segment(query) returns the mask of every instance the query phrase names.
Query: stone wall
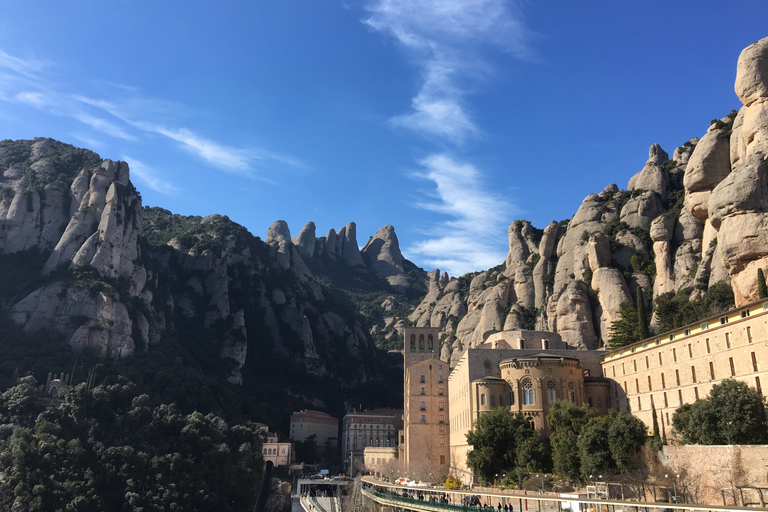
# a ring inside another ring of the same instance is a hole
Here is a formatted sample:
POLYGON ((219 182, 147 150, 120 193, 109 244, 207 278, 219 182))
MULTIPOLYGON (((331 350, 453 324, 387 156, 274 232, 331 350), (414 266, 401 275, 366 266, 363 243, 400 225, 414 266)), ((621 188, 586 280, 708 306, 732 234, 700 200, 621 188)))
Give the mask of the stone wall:
POLYGON ((711 505, 765 506, 765 500, 768 496, 768 445, 736 445, 714 446, 684 445, 669 445, 664 447, 661 457, 661 462, 671 475, 681 475, 676 484, 688 495, 690 501, 711 505))

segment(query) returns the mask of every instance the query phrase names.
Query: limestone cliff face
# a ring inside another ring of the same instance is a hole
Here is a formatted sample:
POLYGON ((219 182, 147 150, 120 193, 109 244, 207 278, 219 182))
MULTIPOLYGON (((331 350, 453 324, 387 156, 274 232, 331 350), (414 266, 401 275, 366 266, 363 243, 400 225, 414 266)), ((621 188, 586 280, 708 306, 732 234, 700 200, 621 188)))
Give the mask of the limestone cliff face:
MULTIPOLYGON (((33 280, 0 291, 0 310, 29 333, 49 328, 62 334, 75 350, 91 348, 107 357, 120 358, 151 349, 168 336, 180 341, 206 366, 231 382, 252 387, 268 375, 275 380, 330 379, 343 389, 352 389, 381 378, 377 352, 370 337, 354 317, 354 312, 326 299, 322 286, 316 281, 304 260, 313 258, 316 245, 313 223, 306 225, 294 243, 286 223, 278 220, 269 229, 264 243, 224 216, 182 217, 158 208, 145 209, 130 180, 128 164, 100 159, 98 155, 48 139, 0 142, 0 252, 5 258, 0 265, 22 264, 33 280)), ((342 229, 336 256, 348 266, 363 265, 352 222, 342 229)), ((318 405, 327 398, 317 390, 297 389, 288 391, 318 405)))
POLYGON ((49 255, 39 272, 49 277, 48 282, 22 297, 9 294, 8 312, 13 320, 30 332, 51 328, 67 336, 71 345, 76 348, 93 347, 109 356, 118 357, 133 354, 137 343, 147 346, 157 339, 156 322, 146 319, 154 316, 150 293, 145 289, 149 276, 145 267, 138 263, 142 255, 138 241, 142 232, 142 210, 139 195, 130 183, 128 166, 124 162, 102 161, 94 153, 70 147, 49 139, 17 142, 3 141, 0 157, 2 197, 0 208, 0 253, 13 254, 34 251, 49 255), (132 317, 124 304, 131 299, 137 306, 132 317))
POLYGON ((708 287, 721 282, 732 284, 737 306, 757 299, 757 268, 768 273, 768 77, 768 37, 745 49, 738 60, 735 91, 745 105, 737 112, 712 122, 705 134, 675 149, 671 158, 657 143, 650 147, 648 160, 621 191, 614 183, 598 193, 588 195, 569 222, 553 222, 541 232, 525 221, 515 221, 509 227, 509 251, 502 268, 465 276, 440 284, 433 276, 427 296, 408 319, 416 324, 442 327, 448 333, 446 351, 456 357, 466 348, 482 342, 492 331, 524 327, 557 331, 563 340, 577 348, 592 348, 609 337, 610 326, 619 316, 622 302, 636 300, 638 287, 653 299, 685 288, 692 289, 691 299, 700 298, 708 287))

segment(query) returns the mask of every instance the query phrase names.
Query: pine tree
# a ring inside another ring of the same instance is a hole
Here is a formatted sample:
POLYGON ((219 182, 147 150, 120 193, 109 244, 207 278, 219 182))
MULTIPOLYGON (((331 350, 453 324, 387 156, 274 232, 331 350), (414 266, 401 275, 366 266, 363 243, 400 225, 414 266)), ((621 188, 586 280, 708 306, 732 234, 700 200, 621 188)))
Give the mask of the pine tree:
POLYGON ((652 412, 653 430, 651 442, 651 446, 655 449, 660 450, 663 444, 661 438, 659 428, 659 424, 655 404, 652 403, 652 412))
POLYGON ((768 296, 768 288, 763 270, 758 267, 757 276, 758 295, 760 299, 767 298, 768 296))
POLYGON ((638 339, 645 339, 649 337, 649 325, 644 295, 642 287, 637 287, 637 295, 638 333, 638 339))

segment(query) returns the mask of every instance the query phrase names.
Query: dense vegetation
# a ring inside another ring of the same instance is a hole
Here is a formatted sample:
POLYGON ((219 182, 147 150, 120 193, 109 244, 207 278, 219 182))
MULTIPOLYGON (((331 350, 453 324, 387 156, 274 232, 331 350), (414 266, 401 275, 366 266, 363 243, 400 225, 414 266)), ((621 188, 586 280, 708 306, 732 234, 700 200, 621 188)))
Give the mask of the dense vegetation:
POLYGON ((648 322, 641 291, 638 295, 638 305, 636 308, 629 300, 621 305, 620 318, 613 323, 610 329, 610 337, 607 344, 610 349, 619 348, 644 339, 651 335, 663 333, 723 312, 734 307, 734 298, 731 286, 726 283, 717 283, 709 288, 701 298, 694 300, 689 299, 694 289, 690 287, 681 289, 676 294, 670 293, 661 295, 654 300, 654 307, 657 323, 654 330, 648 330, 648 322))
POLYGON ((764 399, 760 393, 743 382, 732 379, 727 379, 713 386, 707 398, 699 400, 691 404, 685 404, 677 409, 673 417, 673 425, 683 444, 723 445, 750 444, 763 444, 768 442, 768 425, 765 412, 764 399))
POLYGON ((184 413, 175 404, 158 402, 140 391, 139 386, 121 377, 113 384, 90 387, 85 382, 64 389, 60 400, 41 405, 36 379, 28 375, 0 395, 0 473, 4 474, 0 488, 0 509, 38 511, 68 510, 87 511, 230 511, 250 509, 254 501, 262 466, 261 447, 263 432, 252 423, 244 422, 232 425, 214 414, 184 413))
POLYGON ((575 482, 585 482, 591 474, 627 473, 634 467, 638 453, 647 440, 647 430, 642 421, 626 412, 610 411, 608 416, 599 417, 595 410, 585 407, 579 408, 564 399, 553 402, 547 417, 552 433, 549 439, 543 438, 529 426, 522 414, 514 414, 509 409, 500 407, 480 416, 474 431, 467 434, 467 441, 472 448, 467 457, 468 466, 484 481, 491 482, 496 475, 507 474, 507 481, 513 484, 519 475, 538 472, 553 472, 561 478, 575 482))

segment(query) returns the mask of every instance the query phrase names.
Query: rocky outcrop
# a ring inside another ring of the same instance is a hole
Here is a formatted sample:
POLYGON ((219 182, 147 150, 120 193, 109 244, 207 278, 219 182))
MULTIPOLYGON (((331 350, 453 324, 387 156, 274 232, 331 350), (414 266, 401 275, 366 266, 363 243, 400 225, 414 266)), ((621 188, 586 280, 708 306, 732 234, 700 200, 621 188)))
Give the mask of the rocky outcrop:
POLYGON ((390 225, 386 225, 378 230, 363 248, 362 253, 365 259, 373 270, 385 278, 392 287, 399 292, 404 293, 408 286, 408 282, 403 263, 404 259, 400 251, 399 244, 394 227, 390 225))

